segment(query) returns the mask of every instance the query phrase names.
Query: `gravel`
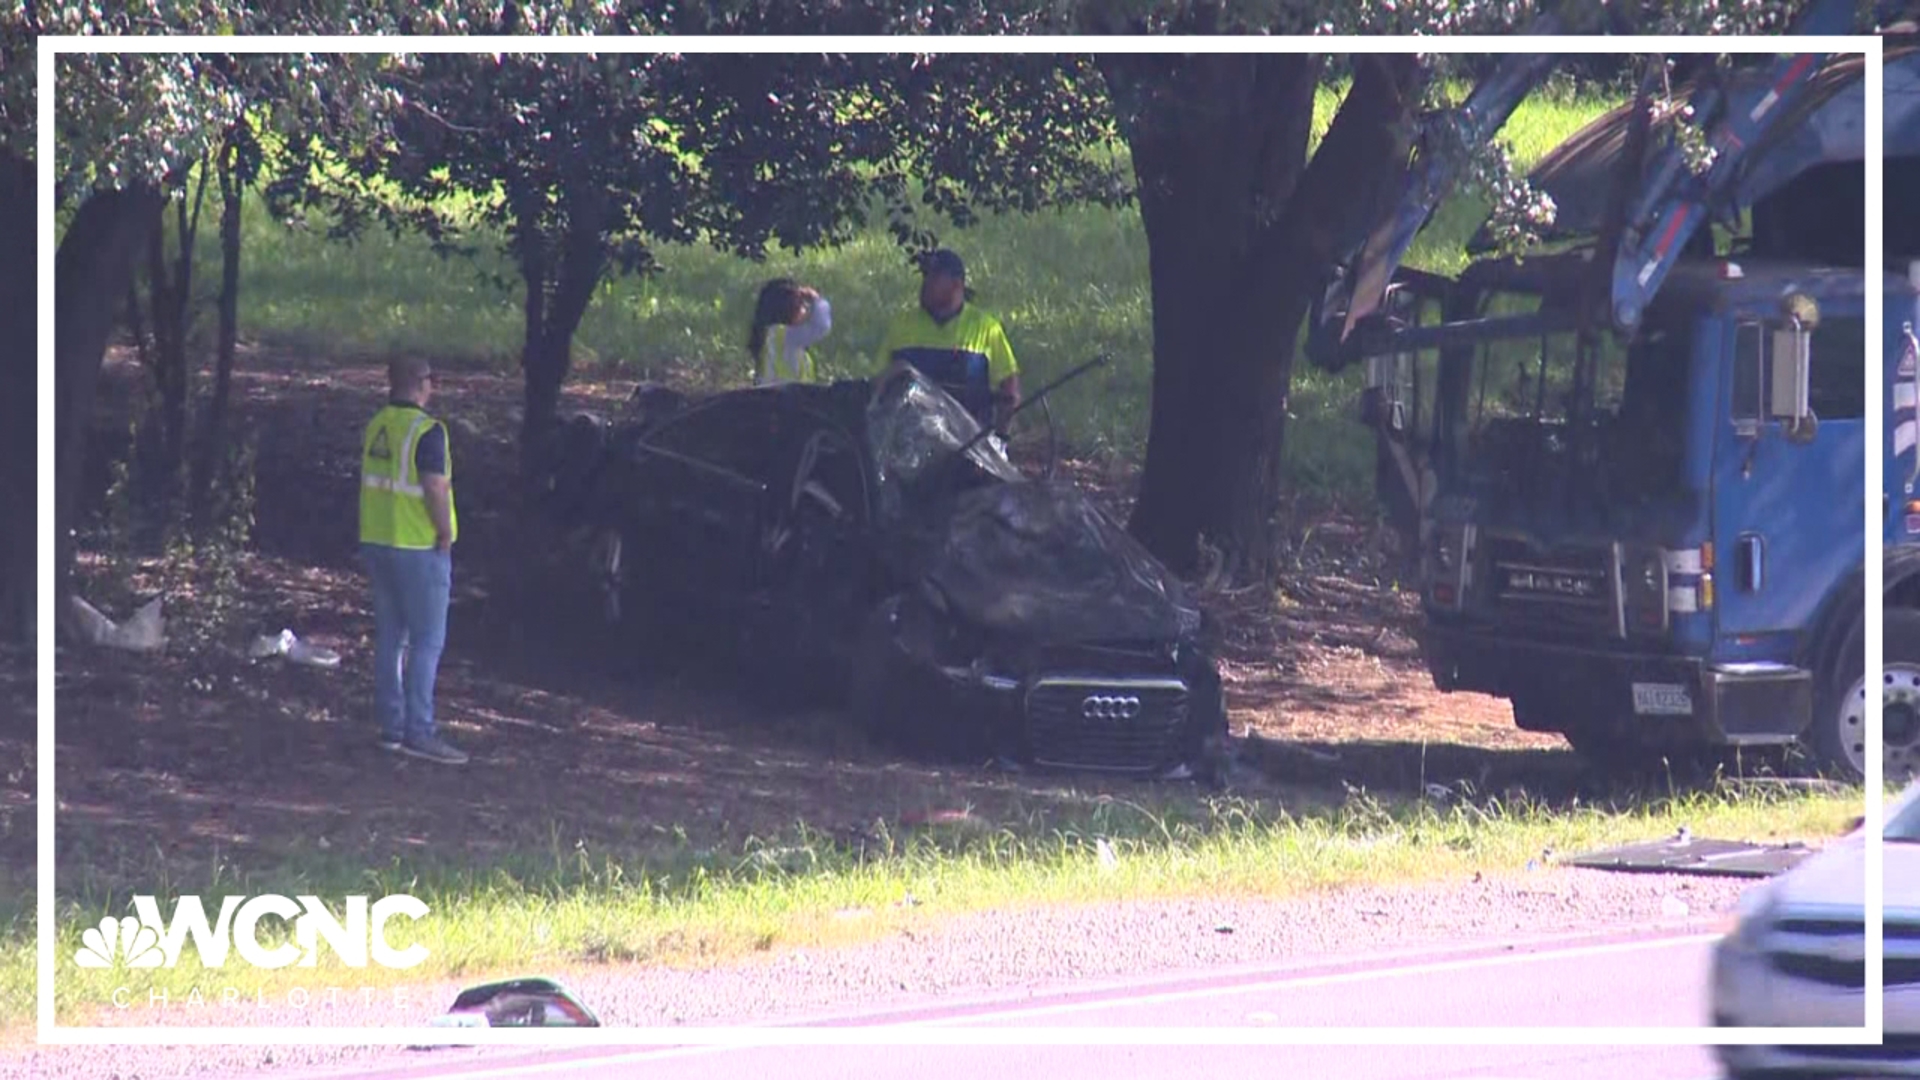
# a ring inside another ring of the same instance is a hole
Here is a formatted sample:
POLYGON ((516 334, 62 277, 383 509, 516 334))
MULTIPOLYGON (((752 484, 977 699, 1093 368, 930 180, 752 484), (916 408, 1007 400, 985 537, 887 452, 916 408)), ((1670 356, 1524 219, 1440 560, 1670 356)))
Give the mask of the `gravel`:
MULTIPOLYGON (((795 1021, 843 1012, 913 1007, 981 994, 1047 990, 1068 984, 1252 965, 1363 957, 1371 953, 1619 928, 1712 922, 1730 909, 1750 882, 1738 879, 1554 869, 1421 886, 1353 888, 1281 901, 1221 898, 1063 906, 932 919, 909 916, 883 938, 852 946, 777 950, 749 960, 697 970, 634 966, 606 966, 557 972, 610 1027, 695 1025, 795 1021)), ((418 1059, 420 1052, 380 1047, 222 1047, 32 1047, 0 1052, 0 1077, 85 1077, 112 1080, 261 1075, 418 1059)), ((447 982, 379 993, 316 993, 304 1003, 278 1000, 221 1005, 217 1000, 110 1011, 99 1022, 118 1025, 383 1026, 418 1024, 444 1010, 462 984, 447 982)), ((450 1048, 434 1052, 435 1060, 457 1060, 489 1051, 450 1048)))

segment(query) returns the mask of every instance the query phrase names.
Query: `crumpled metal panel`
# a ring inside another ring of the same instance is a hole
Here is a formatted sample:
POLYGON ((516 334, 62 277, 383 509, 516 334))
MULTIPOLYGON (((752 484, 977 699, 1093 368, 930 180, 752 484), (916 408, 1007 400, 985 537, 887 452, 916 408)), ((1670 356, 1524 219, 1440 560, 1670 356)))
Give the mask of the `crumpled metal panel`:
POLYGON ((1747 842, 1693 837, 1684 834, 1662 840, 1630 844, 1561 859, 1563 865, 1624 872, 1697 874, 1702 875, 1765 878, 1785 872, 1815 852, 1803 844, 1766 845, 1747 842))
POLYGON ((983 629, 1054 643, 1135 640, 1171 641, 1194 634, 1201 618, 1180 584, 1135 539, 1107 517, 1087 495, 1071 484, 1027 482, 980 487, 956 496, 937 543, 929 546, 918 571, 965 620, 983 629))

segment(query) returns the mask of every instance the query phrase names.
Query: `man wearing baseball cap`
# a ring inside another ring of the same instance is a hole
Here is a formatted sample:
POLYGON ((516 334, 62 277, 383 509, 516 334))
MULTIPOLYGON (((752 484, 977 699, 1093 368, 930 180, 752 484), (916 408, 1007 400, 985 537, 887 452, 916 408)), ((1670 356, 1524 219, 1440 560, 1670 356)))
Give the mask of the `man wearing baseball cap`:
POLYGON ((983 425, 1005 439, 1008 416, 1020 401, 1018 367, 1002 325, 996 317, 969 302, 964 263, 955 252, 939 248, 920 259, 922 278, 919 307, 896 316, 889 328, 880 351, 881 382, 885 382, 904 365, 910 365, 951 394, 983 425))

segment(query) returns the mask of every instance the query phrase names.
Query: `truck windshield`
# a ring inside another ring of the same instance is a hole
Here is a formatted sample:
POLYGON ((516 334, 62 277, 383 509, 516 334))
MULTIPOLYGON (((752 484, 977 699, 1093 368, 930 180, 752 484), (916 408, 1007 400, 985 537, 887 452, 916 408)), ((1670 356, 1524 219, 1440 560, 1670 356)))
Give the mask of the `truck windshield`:
POLYGON ((1624 341, 1605 329, 1593 334, 1584 350, 1576 332, 1550 332, 1539 337, 1486 342, 1475 350, 1470 383, 1461 413, 1465 438, 1455 445, 1467 472, 1507 489, 1564 489, 1605 503, 1610 497, 1654 495, 1679 480, 1686 420, 1691 326, 1682 318, 1655 310, 1632 338, 1624 341))

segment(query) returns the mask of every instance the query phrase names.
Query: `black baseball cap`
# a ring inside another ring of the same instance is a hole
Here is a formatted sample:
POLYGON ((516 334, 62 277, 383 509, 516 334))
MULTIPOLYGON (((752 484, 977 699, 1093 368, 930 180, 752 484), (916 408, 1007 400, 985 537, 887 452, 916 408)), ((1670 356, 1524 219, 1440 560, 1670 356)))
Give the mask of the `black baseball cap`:
POLYGON ((942 248, 934 250, 923 255, 920 261, 920 268, 923 275, 940 274, 964 281, 966 276, 964 263, 960 256, 951 250, 942 248))

